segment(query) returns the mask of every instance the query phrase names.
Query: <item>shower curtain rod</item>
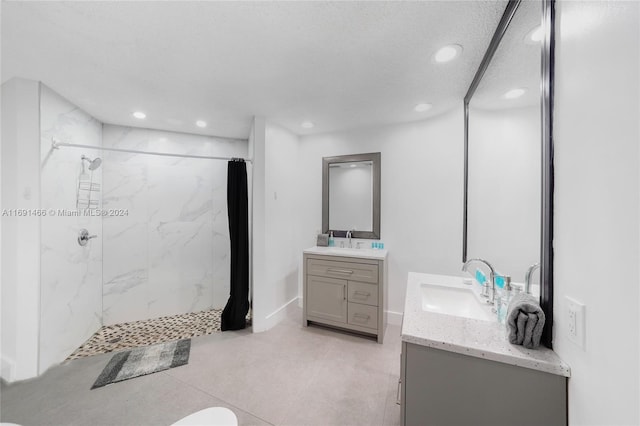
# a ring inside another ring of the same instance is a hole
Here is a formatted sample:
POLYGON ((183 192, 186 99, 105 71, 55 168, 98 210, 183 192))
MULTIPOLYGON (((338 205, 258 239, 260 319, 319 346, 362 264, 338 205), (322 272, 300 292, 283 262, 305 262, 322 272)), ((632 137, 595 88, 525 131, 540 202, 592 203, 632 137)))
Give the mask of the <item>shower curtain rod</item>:
POLYGON ((82 148, 95 149, 105 151, 125 152, 130 153, 144 154, 160 156, 164 156, 188 158, 219 160, 226 160, 230 161, 235 160, 242 160, 246 162, 252 163, 252 160, 243 158, 235 157, 200 156, 198 155, 180 154, 164 153, 149 151, 136 150, 116 148, 102 147, 87 145, 66 143, 60 142, 54 138, 52 138, 52 149, 57 149, 62 146, 82 148))

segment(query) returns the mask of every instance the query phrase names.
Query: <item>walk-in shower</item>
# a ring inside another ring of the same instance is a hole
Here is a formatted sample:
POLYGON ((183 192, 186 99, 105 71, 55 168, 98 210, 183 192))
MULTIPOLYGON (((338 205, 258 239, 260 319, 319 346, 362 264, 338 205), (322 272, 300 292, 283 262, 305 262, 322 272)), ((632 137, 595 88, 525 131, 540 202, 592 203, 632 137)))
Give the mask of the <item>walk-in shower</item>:
MULTIPOLYGON (((93 285, 97 290, 92 295, 99 307, 100 328, 92 325, 90 331, 95 333, 72 339, 76 346, 65 355, 73 358, 212 333, 221 330, 222 312, 230 296, 231 267, 230 235, 228 219, 228 162, 246 156, 248 141, 103 124, 99 143, 89 144, 79 137, 63 139, 51 134, 49 142, 54 153, 47 166, 54 167, 64 159, 75 168, 80 213, 72 233, 64 233, 78 240, 72 253, 94 259, 100 267, 100 275, 93 285), (85 218, 93 218, 94 222, 85 225, 85 218)), ((72 181, 68 175, 64 185, 71 185, 72 181)), ((245 323, 250 325, 250 312, 245 323)))

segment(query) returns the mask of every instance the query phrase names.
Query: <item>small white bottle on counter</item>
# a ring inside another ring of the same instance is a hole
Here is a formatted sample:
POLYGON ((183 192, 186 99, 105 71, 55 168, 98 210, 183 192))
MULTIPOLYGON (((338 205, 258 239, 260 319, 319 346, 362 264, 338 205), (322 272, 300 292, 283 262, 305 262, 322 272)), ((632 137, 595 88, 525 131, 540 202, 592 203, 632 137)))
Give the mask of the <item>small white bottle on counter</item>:
POLYGON ((501 289, 497 289, 498 291, 497 304, 496 304, 498 320, 501 324, 505 324, 508 311, 509 304, 511 300, 513 291, 512 292, 511 280, 510 276, 504 276, 504 285, 501 289))

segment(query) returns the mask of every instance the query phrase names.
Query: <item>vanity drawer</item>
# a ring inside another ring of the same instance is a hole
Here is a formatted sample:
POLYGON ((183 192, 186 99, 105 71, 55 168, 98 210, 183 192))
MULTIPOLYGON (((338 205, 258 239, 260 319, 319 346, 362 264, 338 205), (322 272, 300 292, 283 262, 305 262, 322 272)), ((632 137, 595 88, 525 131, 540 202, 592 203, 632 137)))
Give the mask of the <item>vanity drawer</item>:
POLYGON ((370 328, 376 330, 378 327, 378 307, 354 303, 348 303, 348 324, 356 325, 362 327, 370 328))
POLYGON ((366 282, 378 284, 378 264, 372 264, 348 262, 343 262, 315 259, 307 259, 307 273, 311 275, 345 279, 352 281, 366 282))
POLYGON ((374 306, 378 306, 378 287, 377 285, 358 282, 348 281, 348 301, 350 302, 364 304, 374 306))

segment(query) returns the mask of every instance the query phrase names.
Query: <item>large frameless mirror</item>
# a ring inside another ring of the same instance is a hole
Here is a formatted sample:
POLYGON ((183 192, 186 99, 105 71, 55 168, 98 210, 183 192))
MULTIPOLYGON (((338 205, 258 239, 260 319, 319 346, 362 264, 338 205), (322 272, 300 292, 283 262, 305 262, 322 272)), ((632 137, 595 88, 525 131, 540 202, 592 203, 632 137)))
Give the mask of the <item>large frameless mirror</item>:
POLYGON ((547 318, 543 343, 551 348, 552 303, 551 236, 552 168, 550 118, 551 100, 549 91, 551 79, 551 1, 510 1, 465 99, 465 184, 463 238, 463 262, 471 258, 483 258, 489 260, 501 275, 510 275, 514 282, 524 282, 528 270, 536 271, 530 276, 535 294, 540 296, 541 305, 547 318), (539 270, 532 265, 541 265, 539 270))

